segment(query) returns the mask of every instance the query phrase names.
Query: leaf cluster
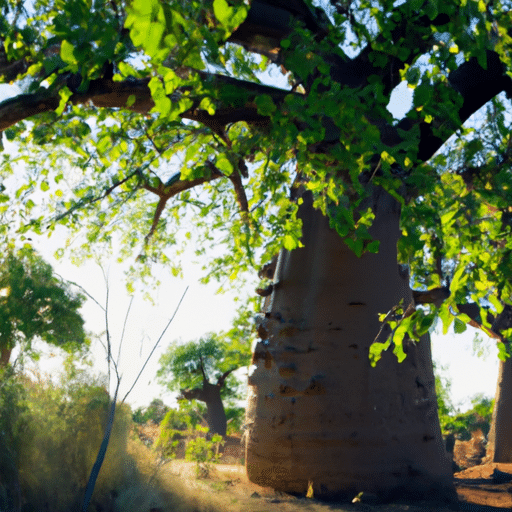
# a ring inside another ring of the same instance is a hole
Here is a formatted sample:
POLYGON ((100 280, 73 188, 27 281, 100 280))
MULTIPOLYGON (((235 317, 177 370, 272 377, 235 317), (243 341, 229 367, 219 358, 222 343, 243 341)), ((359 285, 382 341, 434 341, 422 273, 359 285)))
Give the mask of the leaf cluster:
POLYGON ((9 249, 4 255, 0 264, 0 346, 10 350, 18 343, 22 343, 26 350, 30 350, 33 339, 37 337, 48 343, 58 346, 67 351, 77 350, 86 346, 88 342, 84 327, 84 321, 78 311, 86 298, 72 292, 70 286, 54 275, 52 267, 31 249, 25 249, 18 252, 9 249))

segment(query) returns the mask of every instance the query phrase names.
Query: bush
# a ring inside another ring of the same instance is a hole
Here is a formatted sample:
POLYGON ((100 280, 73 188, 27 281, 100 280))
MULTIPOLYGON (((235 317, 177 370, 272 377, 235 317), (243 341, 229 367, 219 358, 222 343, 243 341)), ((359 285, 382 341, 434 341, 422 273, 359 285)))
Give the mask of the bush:
POLYGON ((442 418, 441 423, 443 434, 447 435, 451 433, 459 440, 464 441, 471 439, 473 432, 480 429, 486 437, 489 432, 492 419, 492 413, 494 404, 494 400, 479 394, 474 397, 471 401, 473 407, 468 412, 446 415, 442 418))
POLYGON ((24 390, 22 381, 10 365, 0 369, 0 511, 13 510, 19 507, 21 496, 18 467, 20 450, 27 427, 27 416, 28 408, 26 404, 26 394, 24 390))
POLYGON ((165 416, 160 425, 160 434, 155 444, 155 448, 159 451, 164 458, 174 458, 184 455, 184 448, 188 440, 197 435, 196 428, 203 420, 203 418, 199 411, 189 408, 177 410, 175 409, 170 409, 165 416))
POLYGON ((153 399, 149 406, 145 408, 141 407, 137 408, 132 415, 133 421, 139 424, 144 424, 151 420, 152 421, 157 424, 160 424, 163 420, 170 408, 164 404, 162 400, 158 399, 153 399))
MULTIPOLYGON (((27 416, 27 427, 21 439, 19 455, 19 478, 24 500, 37 510, 49 509, 55 512, 79 508, 89 476, 104 434, 110 403, 109 393, 98 382, 86 383, 76 379, 57 386, 50 379, 37 376, 36 380, 25 379, 28 409, 27 416)), ((128 405, 118 405, 113 429, 106 457, 96 485, 95 500, 105 500, 124 480, 125 466, 128 458, 126 448, 131 426, 131 415, 128 405)))
POLYGON ((217 434, 212 436, 210 440, 205 437, 208 431, 208 427, 198 427, 196 431, 196 437, 188 441, 185 455, 186 459, 197 462, 196 473, 198 477, 208 477, 210 469, 210 464, 218 461, 220 457, 219 450, 220 446, 224 444, 223 437, 217 434))

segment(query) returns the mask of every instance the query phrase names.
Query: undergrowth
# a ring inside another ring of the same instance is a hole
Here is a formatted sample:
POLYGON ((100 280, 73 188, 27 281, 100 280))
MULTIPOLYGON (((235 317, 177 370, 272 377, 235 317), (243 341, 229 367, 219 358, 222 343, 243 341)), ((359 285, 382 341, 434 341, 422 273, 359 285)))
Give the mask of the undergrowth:
MULTIPOLYGON (((0 511, 5 512, 37 512, 41 511, 62 512, 74 512, 79 511, 87 481, 101 443, 108 414, 110 398, 104 386, 83 372, 71 371, 64 374, 59 383, 41 374, 18 374, 9 369, 0 371, 0 511)), ((118 404, 115 421, 106 457, 98 478, 94 494, 89 508, 90 512, 136 512, 156 510, 160 512, 216 512, 207 494, 202 497, 186 488, 176 479, 171 479, 157 452, 144 446, 134 433, 130 407, 124 404, 118 404)))

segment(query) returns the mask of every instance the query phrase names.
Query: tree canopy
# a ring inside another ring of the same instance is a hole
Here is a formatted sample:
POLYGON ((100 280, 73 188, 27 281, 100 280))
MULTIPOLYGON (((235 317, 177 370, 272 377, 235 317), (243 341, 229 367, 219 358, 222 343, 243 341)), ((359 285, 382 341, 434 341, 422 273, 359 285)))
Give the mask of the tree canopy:
POLYGON ((157 374, 159 378, 159 382, 173 391, 200 387, 204 381, 219 385, 221 389, 221 395, 225 398, 236 396, 238 385, 237 380, 231 373, 240 367, 243 363, 247 364, 251 353, 247 350, 244 358, 237 357, 238 361, 233 360, 233 350, 229 355, 229 348, 221 342, 215 334, 210 333, 197 341, 193 341, 183 344, 172 344, 162 356, 160 360, 161 367, 157 374))
POLYGON ((84 328, 84 322, 79 312, 84 300, 83 296, 73 293, 67 284, 54 275, 52 267, 31 249, 25 249, 17 253, 13 250, 7 251, 0 261, 0 362, 6 364, 13 348, 18 344, 22 344, 22 350, 30 351, 33 340, 39 338, 48 343, 62 348, 68 351, 75 350, 87 346, 87 338, 84 328))
POLYGON ((367 201, 373 187, 381 187, 401 202, 402 220, 399 258, 409 269, 421 308, 392 325, 397 347, 406 330, 414 337, 426 331, 439 316, 446 331, 453 322, 457 332, 468 322, 482 327, 499 341, 502 358, 512 333, 509 315, 512 307, 512 193, 510 120, 506 114, 512 92, 512 6, 509 0, 358 0, 354 1, 264 0, 161 1, 37 0, 30 4, 8 0, 2 4, 0 70, 4 82, 19 86, 18 93, 0 104, 0 127, 7 141, 17 142, 18 154, 3 156, 2 173, 14 172, 16 160, 23 161, 27 175, 15 192, 3 191, 4 211, 22 196, 22 230, 48 231, 58 221, 85 233, 81 248, 88 252, 93 242, 110 242, 115 233, 122 243, 121 259, 134 254, 143 262, 162 261, 178 274, 181 243, 193 237, 197 254, 208 257, 208 276, 236 278, 245 270, 270 259, 280 247, 290 250, 300 246, 299 187, 312 193, 315 206, 330 218, 331 225, 357 255, 379 249, 368 230, 374 215, 367 201), (402 119, 394 119, 388 108, 393 90, 404 82, 412 92, 412 106, 402 119), (25 198, 34 189, 45 195, 44 202, 25 198), (469 118, 486 104, 480 120, 469 118))

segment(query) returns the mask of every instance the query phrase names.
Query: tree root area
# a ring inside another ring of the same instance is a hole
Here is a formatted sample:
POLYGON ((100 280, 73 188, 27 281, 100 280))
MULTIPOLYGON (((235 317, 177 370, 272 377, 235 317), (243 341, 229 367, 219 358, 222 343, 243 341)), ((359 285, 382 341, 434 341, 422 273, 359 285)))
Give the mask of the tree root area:
POLYGON ((197 479, 194 473, 194 464, 181 461, 174 461, 169 465, 174 477, 179 475, 187 487, 193 488, 195 492, 207 491, 213 501, 211 510, 217 510, 219 505, 225 511, 248 512, 299 512, 303 511, 314 512, 341 511, 388 512, 449 512, 453 510, 467 510, 473 512, 500 512, 504 510, 512 510, 512 464, 489 464, 473 467, 453 475, 459 500, 458 504, 447 507, 425 502, 415 503, 402 502, 396 503, 327 503, 304 497, 298 497, 278 492, 270 488, 259 486, 248 481, 244 466, 231 464, 217 464, 213 466, 207 478, 197 479), (507 478, 506 473, 510 474, 510 482, 499 481, 507 478), (493 478, 493 473, 499 476, 493 478), (495 469, 502 473, 495 473, 495 469))
POLYGON ((455 474, 455 484, 460 503, 461 510, 475 510, 475 512, 483 512, 502 509, 512 510, 512 464, 496 463, 483 464, 485 465, 474 466, 465 470, 455 474), (507 483, 507 478, 506 474, 510 474, 510 479, 507 483))

